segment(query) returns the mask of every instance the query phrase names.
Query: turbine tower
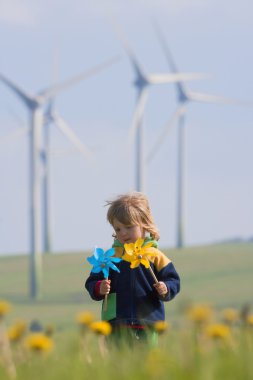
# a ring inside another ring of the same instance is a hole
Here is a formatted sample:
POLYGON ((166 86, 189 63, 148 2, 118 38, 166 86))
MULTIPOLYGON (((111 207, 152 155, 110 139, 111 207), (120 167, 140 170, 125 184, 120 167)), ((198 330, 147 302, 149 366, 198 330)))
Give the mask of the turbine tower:
POLYGON ((101 64, 90 70, 62 83, 50 87, 33 96, 28 93, 4 75, 0 74, 0 79, 24 104, 30 114, 30 150, 29 154, 30 168, 30 272, 30 296, 35 299, 41 298, 41 268, 42 262, 41 251, 41 191, 40 182, 41 170, 40 172, 41 139, 43 124, 43 106, 58 94, 64 91, 85 79, 95 74, 115 62, 117 58, 114 58, 101 64))
MULTIPOLYGON (((185 131, 186 106, 191 102, 202 102, 209 103, 243 105, 252 106, 252 103, 235 100, 220 96, 216 96, 202 93, 190 91, 186 88, 182 81, 178 81, 175 85, 178 105, 172 117, 166 125, 161 134, 148 156, 148 162, 152 159, 158 150, 158 149, 173 125, 177 123, 178 131, 177 174, 177 200, 176 205, 177 209, 176 214, 176 245, 178 249, 185 245, 186 205, 186 163, 185 148, 186 144, 185 131)), ((166 56, 170 68, 173 73, 178 74, 179 72, 173 59, 167 43, 158 25, 155 22, 155 29, 159 40, 166 56)))
POLYGON ((136 136, 136 161, 135 166, 136 170, 135 175, 135 189, 138 191, 144 191, 144 163, 145 159, 144 148, 144 139, 143 116, 148 94, 148 88, 152 85, 181 82, 183 79, 184 81, 200 79, 207 76, 199 73, 190 73, 146 74, 144 70, 139 62, 117 23, 111 18, 112 25, 129 59, 134 71, 135 75, 134 85, 137 91, 137 98, 133 117, 129 133, 129 141, 131 144, 136 136))

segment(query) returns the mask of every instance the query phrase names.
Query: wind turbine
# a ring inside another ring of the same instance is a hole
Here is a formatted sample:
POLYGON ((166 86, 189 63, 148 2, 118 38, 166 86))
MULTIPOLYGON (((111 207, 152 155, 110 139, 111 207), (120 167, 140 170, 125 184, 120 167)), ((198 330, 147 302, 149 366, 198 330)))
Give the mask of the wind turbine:
POLYGON ((41 137, 43 125, 43 106, 58 94, 64 91, 85 79, 94 75, 98 72, 115 63, 118 58, 114 58, 99 65, 94 68, 71 79, 50 87, 41 91, 36 95, 32 96, 15 83, 0 73, 0 79, 24 104, 30 114, 30 199, 30 294, 32 298, 39 298, 41 295, 41 240, 41 200, 40 173, 41 137))
POLYGON ((110 17, 113 28, 116 32, 127 55, 133 68, 135 75, 134 85, 137 91, 137 98, 133 117, 129 133, 129 142, 132 142, 136 135, 136 162, 135 166, 136 170, 135 177, 135 187, 137 191, 144 191, 144 139, 143 116, 148 94, 148 87, 159 84, 176 83, 186 80, 184 81, 200 79, 207 76, 205 74, 195 73, 190 73, 150 74, 146 74, 140 63, 138 61, 136 56, 115 20, 110 17))
POLYGON ((51 191, 50 176, 51 160, 50 137, 50 129, 52 124, 59 129, 59 130, 71 143, 86 159, 90 158, 92 154, 89 148, 84 144, 83 144, 73 131, 59 114, 56 110, 54 106, 55 102, 52 98, 48 104, 47 108, 44 114, 43 139, 43 147, 41 153, 41 158, 43 165, 43 196, 42 194, 43 202, 43 251, 46 253, 50 253, 52 248, 51 245, 52 245, 51 210, 51 191))
MULTIPOLYGON (((190 102, 212 103, 221 104, 232 104, 252 106, 252 103, 239 101, 234 99, 230 99, 225 97, 190 91, 186 88, 182 81, 179 81, 175 86, 177 94, 177 99, 178 105, 172 117, 165 126, 160 136, 154 145, 148 156, 148 162, 152 159, 158 150, 173 125, 177 123, 178 129, 178 146, 177 169, 177 186, 176 237, 176 246, 179 248, 183 247, 185 243, 185 224, 186 222, 185 217, 186 199, 185 195, 186 191, 185 187, 186 181, 186 174, 185 170, 186 166, 185 147, 185 129, 186 107, 190 102)), ((165 53, 169 65, 172 72, 178 74, 179 72, 173 58, 166 41, 157 24, 155 22, 155 29, 159 40, 165 53)))
MULTIPOLYGON (((47 109, 43 115, 43 126, 42 130, 43 134, 43 145, 41 149, 41 154, 40 154, 43 167, 42 178, 42 198, 43 210, 42 214, 43 228, 43 252, 47 253, 51 253, 51 203, 50 178, 51 156, 56 153, 61 155, 78 151, 87 159, 91 158, 92 153, 81 141, 75 134, 54 108, 54 101, 51 99, 48 103, 47 109), (52 123, 56 126, 65 137, 74 145, 74 149, 60 152, 51 151, 50 146, 50 134, 49 130, 52 123)), ((30 134, 30 128, 27 126, 22 126, 0 139, 0 147, 24 136, 30 134)))

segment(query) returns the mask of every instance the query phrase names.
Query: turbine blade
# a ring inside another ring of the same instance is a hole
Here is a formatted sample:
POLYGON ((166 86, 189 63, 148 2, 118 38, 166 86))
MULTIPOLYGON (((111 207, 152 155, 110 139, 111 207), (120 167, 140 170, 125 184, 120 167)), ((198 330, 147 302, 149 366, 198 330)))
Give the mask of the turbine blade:
POLYGON ((119 61, 120 57, 116 56, 108 60, 81 74, 71 79, 61 83, 57 85, 51 86, 51 87, 40 92, 39 95, 43 97, 46 101, 52 98, 59 93, 63 92, 64 91, 78 83, 93 76, 109 67, 115 63, 119 61))
POLYGON ((32 102, 35 100, 25 91, 22 88, 12 81, 5 76, 1 74, 0 75, 0 80, 16 94, 26 105, 28 105, 32 102))
POLYGON ((203 102, 221 104, 226 104, 237 105, 253 107, 253 102, 241 101, 236 99, 228 98, 221 96, 211 95, 202 93, 192 92, 190 91, 188 94, 189 101, 190 100, 198 102, 203 102))
POLYGON ((128 57, 133 68, 138 78, 143 78, 141 79, 145 81, 146 76, 143 69, 136 56, 121 28, 116 20, 113 16, 113 15, 107 13, 107 17, 112 28, 119 40, 128 57))
MULTIPOLYGON (((164 35, 161 30, 156 21, 154 20, 153 22, 155 31, 158 39, 164 52, 167 61, 170 68, 173 73, 179 73, 178 67, 177 66, 173 58, 172 54, 170 50, 167 42, 164 35)), ((181 98, 187 99, 187 92, 186 88, 184 84, 180 82, 179 82, 175 84, 176 90, 177 88, 178 96, 181 98)))
POLYGON ((138 94, 136 105, 132 121, 131 126, 129 132, 129 139, 128 137, 129 143, 132 143, 133 140, 140 125, 142 121, 144 110, 148 94, 147 89, 142 89, 138 94))
POLYGON ((56 126, 70 141, 80 152, 82 154, 87 158, 90 158, 91 156, 91 151, 86 147, 72 130, 60 116, 55 114, 55 115, 52 116, 52 120, 53 120, 56 126))
POLYGON ((180 71, 178 69, 173 58, 167 42, 158 24, 154 19, 153 22, 153 23, 156 34, 158 39, 165 54, 167 61, 172 72, 177 73, 180 71))
POLYGON ((204 79, 210 77, 208 74, 202 73, 174 73, 170 74, 154 74, 147 76, 149 83, 154 84, 170 83, 174 83, 184 81, 189 81, 199 79, 204 79))
POLYGON ((148 164, 153 158, 155 156, 161 145, 164 141, 167 135, 179 118, 179 117, 185 113, 185 106, 180 105, 176 110, 169 121, 165 126, 161 134, 154 145, 149 154, 148 155, 147 160, 148 164))
POLYGON ((24 128, 19 128, 11 133, 7 135, 0 139, 0 146, 17 139, 22 137, 30 132, 30 128, 28 127, 22 127, 24 128))

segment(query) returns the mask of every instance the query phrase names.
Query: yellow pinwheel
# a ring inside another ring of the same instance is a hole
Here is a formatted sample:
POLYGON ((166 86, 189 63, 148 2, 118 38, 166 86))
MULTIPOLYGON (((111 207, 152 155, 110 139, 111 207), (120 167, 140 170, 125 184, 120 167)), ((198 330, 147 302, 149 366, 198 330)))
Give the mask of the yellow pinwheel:
POLYGON ((143 246, 144 240, 144 239, 139 238, 135 243, 125 244, 124 245, 125 253, 122 257, 122 259, 126 261, 131 263, 130 268, 134 269, 135 268, 142 264, 148 269, 150 266, 149 256, 155 256, 156 254, 156 248, 152 247, 153 242, 150 242, 143 246))

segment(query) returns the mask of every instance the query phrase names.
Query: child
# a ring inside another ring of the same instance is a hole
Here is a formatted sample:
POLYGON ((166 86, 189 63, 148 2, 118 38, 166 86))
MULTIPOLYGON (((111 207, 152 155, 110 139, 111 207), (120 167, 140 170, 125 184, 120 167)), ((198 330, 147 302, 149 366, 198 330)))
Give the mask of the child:
MULTIPOLYGON (((156 249, 156 255, 149 257, 151 267, 159 282, 154 285, 154 280, 149 270, 141 264, 137 267, 133 269, 130 268, 130 263, 123 260, 116 264, 121 272, 112 270, 109 274, 109 279, 104 279, 102 274, 91 273, 86 281, 85 285, 92 299, 97 300, 103 300, 106 294, 108 298, 108 311, 104 318, 108 320, 114 329, 120 328, 123 326, 130 328, 128 331, 133 331, 135 336, 138 338, 149 328, 153 326, 156 321, 160 321, 165 319, 164 302, 172 300, 180 289, 180 279, 171 261, 160 251, 156 249)), ((114 229, 114 238, 115 256, 121 258, 124 253, 124 244, 134 243, 139 238, 144 239, 144 245, 151 241, 153 247, 157 248, 157 240, 159 240, 159 234, 151 213, 148 200, 144 194, 139 192, 132 192, 121 196, 112 201, 108 201, 106 205, 109 206, 107 214, 107 219, 114 229)))

